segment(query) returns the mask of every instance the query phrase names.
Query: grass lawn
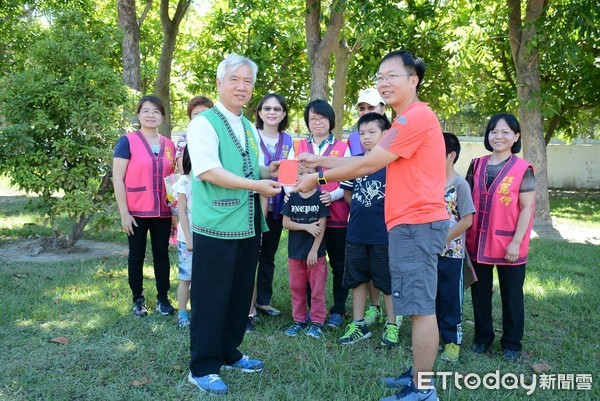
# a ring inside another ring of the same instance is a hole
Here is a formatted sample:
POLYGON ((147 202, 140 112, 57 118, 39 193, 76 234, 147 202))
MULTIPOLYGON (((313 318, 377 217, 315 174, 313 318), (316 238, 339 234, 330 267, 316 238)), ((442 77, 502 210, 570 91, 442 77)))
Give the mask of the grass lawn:
MULTIPOLYGON (((111 257, 93 260, 75 260, 58 264, 0 262, 0 294, 2 302, 0 317, 0 353, 4 362, 0 374, 0 400, 183 400, 216 399, 200 393, 187 382, 189 355, 189 333, 176 329, 176 318, 151 313, 147 318, 136 319, 132 316, 125 257, 111 257), (68 346, 49 341, 62 335, 68 339, 68 346)), ((488 356, 477 356, 469 351, 473 332, 470 292, 465 293, 464 316, 464 349, 457 365, 438 361, 434 370, 484 374, 493 372, 523 374, 531 381, 532 365, 542 363, 550 365, 555 379, 560 375, 593 374, 591 391, 559 390, 555 381, 553 390, 538 389, 529 397, 523 388, 509 390, 465 389, 448 382, 445 390, 438 380, 438 393, 441 400, 599 400, 600 316, 598 261, 600 254, 597 246, 533 239, 526 281, 526 322, 523 359, 517 364, 505 363, 497 340, 488 356)), ((391 393, 378 386, 377 378, 398 374, 410 364, 410 324, 406 320, 400 328, 402 345, 390 351, 379 346, 380 327, 373 327, 374 338, 353 346, 342 346, 336 343, 343 330, 327 330, 321 342, 304 336, 289 338, 281 332, 291 323, 291 306, 287 281, 285 236, 278 251, 273 304, 283 312, 281 317, 260 319, 255 332, 245 336, 241 351, 266 361, 267 367, 262 373, 252 374, 224 371, 222 376, 230 388, 229 400, 375 400, 391 393)), ((4 242, 38 234, 49 234, 37 216, 25 211, 19 202, 0 202, 0 240, 4 242)), ((554 215, 600 228, 600 200, 596 197, 564 197, 553 195, 552 207, 554 215)), ((115 218, 113 230, 89 234, 85 238, 126 243, 115 218)), ((152 309, 156 295, 151 265, 145 265, 146 296, 152 309)), ((176 298, 176 257, 173 249, 171 300, 176 298)), ((495 326, 501 328, 499 293, 494 296, 495 326)), ((574 377, 565 376, 563 383, 574 383, 574 377)))

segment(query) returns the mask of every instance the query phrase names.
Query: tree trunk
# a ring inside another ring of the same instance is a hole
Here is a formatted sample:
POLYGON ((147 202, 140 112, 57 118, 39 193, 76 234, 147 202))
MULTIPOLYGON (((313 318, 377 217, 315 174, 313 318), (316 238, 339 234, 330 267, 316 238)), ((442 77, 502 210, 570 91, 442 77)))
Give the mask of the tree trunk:
MULTIPOLYGON (((58 232, 54 231, 54 247, 62 247, 69 248, 75 245, 75 243, 81 239, 84 230, 87 225, 93 216, 93 213, 85 213, 77 216, 77 220, 71 227, 70 233, 63 238, 58 238, 58 232)), ((102 201, 107 192, 111 191, 112 185, 112 170, 110 170, 103 177, 94 200, 96 204, 102 201)))
POLYGON ((551 225, 548 190, 546 145, 544 136, 542 115, 539 103, 541 98, 540 87, 540 68, 539 51, 535 42, 537 32, 535 24, 543 14, 546 6, 546 0, 528 0, 526 10, 525 21, 521 17, 521 0, 507 0, 509 11, 509 32, 512 57, 516 67, 517 81, 518 114, 521 126, 524 158, 533 165, 537 182, 535 213, 535 226, 551 225))
POLYGON ((336 116, 336 125, 333 132, 336 137, 341 139, 343 134, 344 118, 344 108, 346 96, 347 78, 350 62, 360 47, 361 37, 359 36, 351 49, 348 45, 344 36, 334 47, 333 51, 335 58, 335 79, 333 89, 332 107, 336 116))
POLYGON ((306 0, 305 25, 307 48, 311 72, 310 95, 310 100, 319 99, 329 100, 328 80, 331 61, 331 55, 341 29, 343 20, 343 15, 346 4, 346 0, 334 0, 331 9, 329 22, 324 38, 321 37, 320 19, 321 19, 321 0, 306 0))
POLYGON ((141 90, 140 55, 140 27, 136 15, 136 7, 135 0, 117 0, 118 20, 118 24, 123 33, 122 43, 123 75, 123 79, 126 85, 132 89, 139 91, 141 90))
POLYGON ((177 33, 181 22, 192 0, 179 0, 173 19, 169 18, 169 0, 161 0, 160 12, 163 35, 163 40, 157 76, 156 87, 156 95, 163 101, 165 109, 165 117, 159 131, 164 135, 170 138, 172 129, 170 102, 170 78, 173 56, 175 49, 177 33))

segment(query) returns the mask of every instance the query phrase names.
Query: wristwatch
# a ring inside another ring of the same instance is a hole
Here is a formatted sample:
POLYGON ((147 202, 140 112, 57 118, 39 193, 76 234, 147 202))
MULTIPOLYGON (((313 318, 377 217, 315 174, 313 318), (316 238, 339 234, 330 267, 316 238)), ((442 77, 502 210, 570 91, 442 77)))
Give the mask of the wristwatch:
POLYGON ((319 185, 326 185, 327 183, 327 181, 325 177, 324 178, 324 173, 323 171, 319 171, 317 181, 319 185))

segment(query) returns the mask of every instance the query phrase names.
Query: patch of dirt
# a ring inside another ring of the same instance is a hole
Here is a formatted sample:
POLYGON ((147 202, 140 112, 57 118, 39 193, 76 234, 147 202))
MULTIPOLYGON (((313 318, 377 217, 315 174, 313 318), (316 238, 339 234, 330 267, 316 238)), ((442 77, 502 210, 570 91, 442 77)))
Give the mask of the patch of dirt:
MULTIPOLYGON (((8 242, 0 242, 0 261, 11 262, 40 262, 45 263, 95 259, 111 256, 128 256, 128 245, 88 240, 79 240, 73 249, 54 249, 49 247, 45 238, 34 238, 32 239, 25 239, 8 242)), ((578 226, 571 224, 566 220, 554 218, 552 225, 534 227, 531 238, 538 237, 556 240, 596 245, 600 245, 600 231, 594 228, 578 226)), ((28 199, 21 191, 0 190, 0 202, 24 202, 28 199)))
POLYGON ((44 238, 36 238, 34 239, 26 239, 3 243, 0 244, 0 260, 14 262, 50 263, 55 262, 64 262, 81 260, 98 259, 110 256, 127 256, 128 252, 128 246, 120 244, 105 242, 86 240, 79 240, 73 248, 65 249, 56 249, 48 247, 44 238))
MULTIPOLYGON (((49 238, 34 238, 22 239, 10 241, 0 241, 0 261, 9 262, 22 262, 41 263, 64 262, 82 260, 99 259, 110 256, 128 256, 128 246, 115 243, 87 240, 81 240, 77 242, 73 248, 65 249, 55 249, 48 245, 49 238)), ((0 188, 0 203, 23 204, 33 198, 22 191, 10 187, 8 188, 0 188)))
MULTIPOLYGON (((128 256, 128 246, 120 244, 87 240, 79 240, 73 249, 54 249, 47 246, 45 238, 19 240, 0 244, 0 261, 41 263, 64 262, 80 260, 99 259, 110 256, 128 256)), ((532 237, 538 237, 549 239, 596 245, 600 245, 600 232, 591 228, 582 227, 555 220, 552 226, 542 227, 536 227, 532 233, 532 237)))

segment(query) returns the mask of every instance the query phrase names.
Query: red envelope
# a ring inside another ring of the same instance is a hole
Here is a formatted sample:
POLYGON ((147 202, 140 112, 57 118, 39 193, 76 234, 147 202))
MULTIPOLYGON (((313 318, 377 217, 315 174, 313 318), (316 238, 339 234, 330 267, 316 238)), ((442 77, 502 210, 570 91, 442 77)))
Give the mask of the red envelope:
POLYGON ((279 172, 278 181, 284 185, 293 185, 297 182, 298 174, 298 160, 280 160, 279 172))

